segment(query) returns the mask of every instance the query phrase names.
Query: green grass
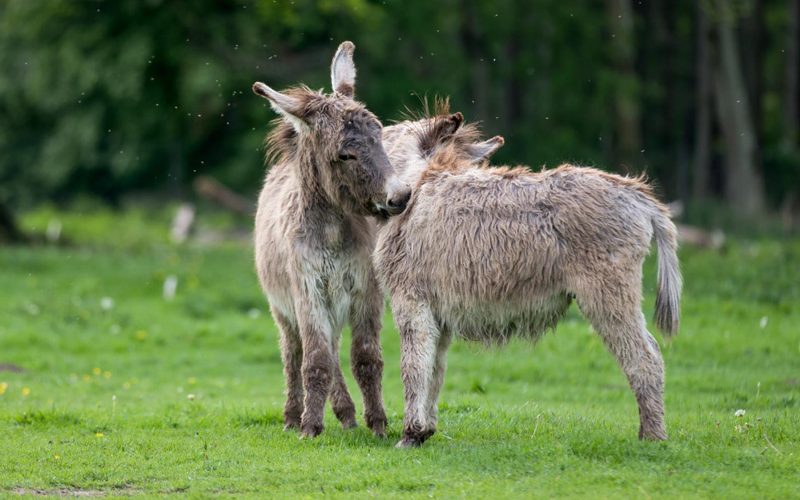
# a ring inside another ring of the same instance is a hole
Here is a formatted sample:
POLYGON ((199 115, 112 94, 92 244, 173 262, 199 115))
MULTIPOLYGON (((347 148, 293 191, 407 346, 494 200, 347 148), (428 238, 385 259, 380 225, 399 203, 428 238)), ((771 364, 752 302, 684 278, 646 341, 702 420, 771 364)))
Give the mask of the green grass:
MULTIPOLYGON (((639 442, 636 404, 616 363, 575 310, 535 347, 517 341, 499 350, 455 342, 441 401, 440 431, 420 449, 395 450, 403 421, 397 333, 387 312, 382 338, 385 356, 384 395, 390 422, 388 440, 376 439, 363 427, 344 432, 327 409, 325 433, 317 439, 300 441, 294 432, 282 432, 283 381, 275 328, 257 285, 249 246, 172 247, 161 234, 161 222, 138 212, 128 216, 65 216, 64 229, 80 247, 0 248, 0 362, 23 368, 21 373, 0 370, 0 493, 55 494, 100 493, 112 495, 180 493, 198 496, 331 496, 548 497, 800 497, 800 242, 732 242, 722 253, 685 249, 681 254, 686 283, 681 334, 663 349, 667 371, 666 401, 669 442, 639 442), (166 276, 178 277, 177 296, 168 302, 161 295, 166 276)), ((655 262, 647 261, 645 314, 652 314, 655 262)), ((48 224, 41 212, 25 219, 28 228, 48 224)), ((347 379, 360 412, 361 398, 347 369, 347 379)))

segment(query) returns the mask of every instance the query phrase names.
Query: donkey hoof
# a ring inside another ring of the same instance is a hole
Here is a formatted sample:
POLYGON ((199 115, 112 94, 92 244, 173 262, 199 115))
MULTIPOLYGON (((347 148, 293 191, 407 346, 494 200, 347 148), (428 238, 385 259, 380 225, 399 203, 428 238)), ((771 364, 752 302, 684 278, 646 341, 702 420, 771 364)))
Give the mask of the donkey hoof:
POLYGON ((405 431, 401 440, 396 446, 398 448, 402 448, 419 447, 429 438, 435 433, 435 430, 428 429, 420 431, 405 431))
POLYGON ((659 425, 658 423, 654 425, 640 425, 639 432, 639 440, 662 441, 667 440, 667 435, 666 430, 663 424, 659 425))
POLYGON ((342 421, 341 424, 343 429, 346 430, 353 429, 357 427, 357 422, 354 416, 352 419, 347 419, 342 421))
POLYGON ((405 436, 400 440, 400 441, 396 443, 395 448, 401 449, 421 447, 422 442, 417 439, 405 436))
POLYGON ((367 423, 368 427, 372 430, 376 437, 382 438, 386 438, 386 428, 387 422, 385 418, 379 419, 367 419, 367 423))
POLYGON ((640 440, 653 441, 666 441, 668 438, 666 432, 661 430, 657 431, 640 431, 639 438, 640 440))
POLYGON ((286 432, 300 428, 301 422, 300 417, 286 416, 284 418, 284 425, 283 430, 286 432))
POLYGON ((300 439, 309 438, 313 438, 321 434, 323 430, 323 426, 321 425, 301 425, 301 432, 300 439))

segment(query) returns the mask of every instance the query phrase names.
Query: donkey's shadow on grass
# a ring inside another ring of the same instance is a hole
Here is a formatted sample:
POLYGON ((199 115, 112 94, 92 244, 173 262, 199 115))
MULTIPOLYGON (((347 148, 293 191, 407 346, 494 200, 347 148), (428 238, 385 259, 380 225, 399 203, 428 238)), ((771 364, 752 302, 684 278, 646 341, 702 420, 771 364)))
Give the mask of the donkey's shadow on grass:
MULTIPOLYGON (((568 422, 550 412, 534 411, 522 414, 497 413, 493 408, 481 409, 472 405, 449 405, 445 403, 442 408, 442 418, 452 424, 452 434, 445 429, 424 446, 412 449, 424 454, 461 453, 522 454, 534 461, 552 459, 554 445, 572 456, 615 463, 634 461, 668 461, 675 451, 669 442, 640 441, 631 437, 610 420, 603 425, 573 415, 568 422), (461 429, 464 420, 468 420, 469 433, 461 429), (505 423, 498 429, 498 420, 505 423)), ((277 409, 259 413, 240 413, 233 417, 233 424, 238 427, 266 430, 273 439, 290 442, 298 441, 305 442, 311 448, 334 446, 349 449, 392 449, 403 431, 403 416, 397 414, 389 415, 386 438, 378 438, 365 425, 344 429, 332 419, 324 434, 312 439, 302 437, 294 430, 284 430, 283 414, 277 409)), ((475 465, 476 469, 483 469, 485 465, 478 461, 475 465)), ((467 467, 468 463, 460 463, 459 468, 467 467)))
POLYGON ((387 432, 387 437, 383 438, 376 437, 369 428, 362 424, 352 428, 345 429, 340 426, 337 421, 326 419, 326 431, 321 435, 315 438, 302 438, 300 433, 292 429, 284 430, 284 419, 281 410, 273 410, 260 413, 243 412, 233 417, 233 424, 238 427, 263 429, 269 431, 272 436, 278 439, 296 440, 326 445, 334 443, 338 446, 350 448, 392 448, 394 444, 392 439, 401 437, 402 431, 402 416, 390 417, 387 432))

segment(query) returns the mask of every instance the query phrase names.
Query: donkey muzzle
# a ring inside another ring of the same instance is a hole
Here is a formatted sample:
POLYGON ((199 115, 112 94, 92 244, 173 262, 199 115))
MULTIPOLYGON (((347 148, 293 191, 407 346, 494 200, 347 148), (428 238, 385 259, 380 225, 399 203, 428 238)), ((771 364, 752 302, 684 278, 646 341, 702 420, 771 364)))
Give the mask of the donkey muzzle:
POLYGON ((394 193, 387 198, 386 207, 390 215, 396 215, 402 213, 405 209, 411 197, 411 189, 408 186, 404 189, 394 193))
POLYGON ((404 211, 408 203, 411 196, 411 188, 403 183, 402 186, 398 186, 398 188, 392 190, 388 195, 385 203, 379 205, 379 208, 390 216, 398 215, 404 211))

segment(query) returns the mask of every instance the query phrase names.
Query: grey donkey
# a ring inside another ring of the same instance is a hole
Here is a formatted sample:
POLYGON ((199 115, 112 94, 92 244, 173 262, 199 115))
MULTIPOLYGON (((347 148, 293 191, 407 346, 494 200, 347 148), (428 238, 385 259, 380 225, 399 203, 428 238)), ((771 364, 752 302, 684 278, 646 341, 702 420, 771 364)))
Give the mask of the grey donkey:
POLYGON ((664 366, 657 341, 648 332, 642 310, 642 265, 654 237, 659 252, 658 284, 655 323, 669 336, 678 330, 681 278, 676 251, 676 229, 666 208, 642 179, 634 179, 570 165, 534 174, 526 168, 488 167, 485 160, 504 143, 500 136, 481 142, 475 126, 462 124, 463 117, 459 113, 402 123, 384 129, 384 145, 400 176, 415 188, 405 213, 384 222, 379 230, 374 257, 381 285, 388 291, 401 339, 401 369, 405 392, 404 431, 398 447, 419 446, 436 431, 437 403, 446 367, 446 353, 453 335, 489 343, 501 343, 514 335, 536 340, 560 320, 573 298, 621 366, 635 395, 640 413, 640 439, 666 440, 663 400, 664 366))
POLYGON ((280 344, 287 389, 284 419, 286 429, 299 427, 302 437, 314 437, 323 431, 324 406, 329 394, 334 413, 345 428, 356 426, 355 408, 344 381, 339 362, 339 336, 348 321, 352 328, 351 367, 363 395, 366 423, 378 436, 385 436, 386 419, 381 392, 383 366, 379 336, 384 301, 370 259, 374 244, 374 215, 389 216, 402 212, 409 198, 410 188, 398 180, 381 143, 382 125, 374 115, 353 98, 356 72, 352 57, 355 45, 346 41, 339 46, 331 65, 333 94, 327 95, 302 86, 279 92, 258 81, 252 91, 266 99, 279 116, 267 138, 269 171, 258 201, 255 223, 255 259, 258 276, 280 331, 280 344))

